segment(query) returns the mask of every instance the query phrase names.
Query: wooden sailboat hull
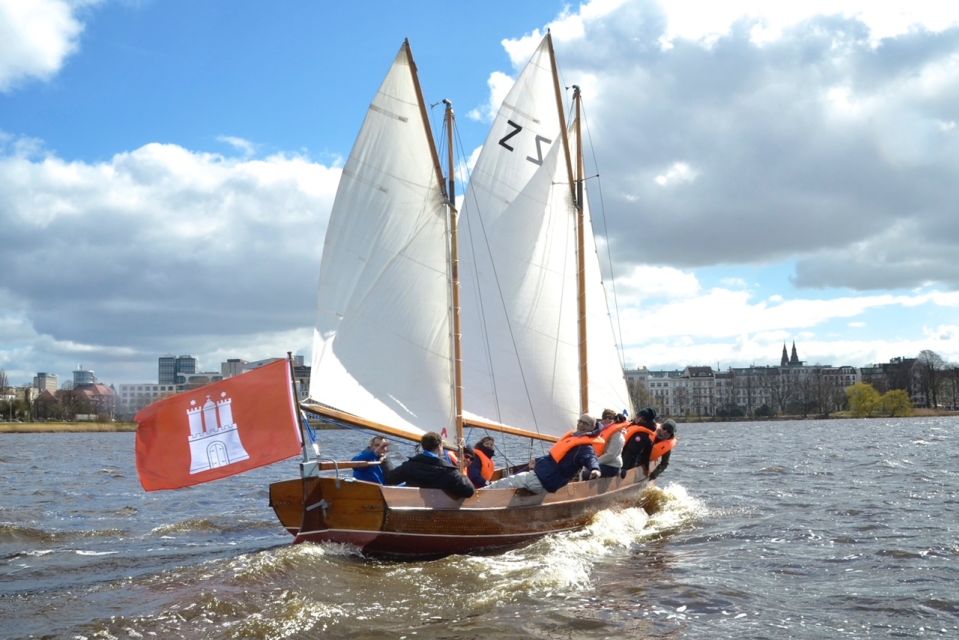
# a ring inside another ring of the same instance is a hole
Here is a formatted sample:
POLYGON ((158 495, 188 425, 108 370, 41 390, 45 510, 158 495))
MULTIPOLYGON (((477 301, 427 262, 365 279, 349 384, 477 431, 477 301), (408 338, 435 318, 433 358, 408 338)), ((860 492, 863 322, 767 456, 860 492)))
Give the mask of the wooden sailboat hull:
POLYGON ((284 527, 295 537, 294 542, 338 542, 358 546, 364 554, 408 558, 440 557, 451 554, 479 554, 499 551, 523 545, 549 534, 578 529, 588 525, 595 514, 604 509, 639 505, 641 493, 649 481, 635 468, 623 480, 619 477, 572 483, 552 494, 532 494, 523 490, 502 489, 478 491, 471 499, 455 499, 441 490, 385 486, 342 478, 319 477, 290 480, 271 484, 270 503, 284 527))

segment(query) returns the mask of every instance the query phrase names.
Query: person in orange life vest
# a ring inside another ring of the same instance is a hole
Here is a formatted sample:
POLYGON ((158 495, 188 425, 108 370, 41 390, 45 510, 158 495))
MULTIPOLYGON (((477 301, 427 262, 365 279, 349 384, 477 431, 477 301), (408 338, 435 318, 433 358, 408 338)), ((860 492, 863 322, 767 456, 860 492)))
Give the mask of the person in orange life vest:
POLYGON ((495 470, 495 466, 492 460, 495 452, 494 447, 494 439, 490 436, 485 436, 476 443, 472 449, 472 459, 467 458, 467 474, 470 480, 476 488, 481 488, 486 486, 492 479, 493 474, 495 470))
POLYGON ((628 425, 625 416, 617 414, 610 409, 604 409, 601 420, 600 436, 605 442, 595 447, 602 477, 612 477, 620 474, 623 464, 622 453, 625 442, 625 432, 628 425))
POLYGON ((427 432, 420 439, 422 452, 409 459, 397 468, 387 471, 385 475, 386 484, 395 485, 404 483, 411 487, 433 488, 442 489, 458 497, 471 497, 476 490, 461 472, 442 457, 442 437, 436 432, 427 432))
POLYGON ((531 470, 498 480, 487 485, 486 489, 499 488, 523 488, 535 493, 554 492, 566 485, 585 468, 589 470, 589 479, 599 478, 600 474, 599 466, 593 445, 599 441, 596 420, 586 413, 579 417, 575 431, 565 435, 551 448, 549 454, 536 459, 531 470))
POLYGON ((654 438, 646 437, 641 449, 639 463, 650 480, 655 480, 668 466, 671 451, 677 441, 675 437, 676 423, 670 419, 665 421, 656 429, 654 438), (658 459, 660 464, 650 473, 649 466, 651 462, 658 459))
POLYGON ((626 441, 622 453, 622 472, 640 465, 640 453, 646 445, 643 440, 652 437, 658 426, 655 420, 657 416, 655 409, 648 407, 637 412, 637 417, 627 429, 626 434, 626 441))

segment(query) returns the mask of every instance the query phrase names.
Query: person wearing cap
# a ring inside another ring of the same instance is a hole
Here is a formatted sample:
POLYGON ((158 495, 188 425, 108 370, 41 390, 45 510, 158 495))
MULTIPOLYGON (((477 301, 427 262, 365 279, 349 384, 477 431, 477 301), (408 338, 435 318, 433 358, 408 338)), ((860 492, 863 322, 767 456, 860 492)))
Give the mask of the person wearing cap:
POLYGON ((535 493, 552 493, 565 486, 585 468, 589 473, 589 480, 600 477, 600 468, 593 445, 601 442, 596 420, 588 414, 582 414, 577 421, 576 430, 565 435, 551 448, 548 454, 533 461, 531 470, 501 479, 486 486, 487 489, 512 488, 523 488, 535 493))
POLYGON ((676 424, 672 419, 668 419, 658 426, 653 437, 646 437, 640 451, 639 458, 639 464, 650 480, 654 480, 668 467, 671 451, 679 441, 675 438, 676 424), (650 473, 649 466, 658 459, 658 465, 650 473))
POLYGON ((650 406, 639 411, 636 418, 625 432, 625 442, 622 452, 622 472, 640 466, 640 456, 642 451, 648 444, 647 440, 653 437, 658 426, 656 422, 657 412, 650 406))

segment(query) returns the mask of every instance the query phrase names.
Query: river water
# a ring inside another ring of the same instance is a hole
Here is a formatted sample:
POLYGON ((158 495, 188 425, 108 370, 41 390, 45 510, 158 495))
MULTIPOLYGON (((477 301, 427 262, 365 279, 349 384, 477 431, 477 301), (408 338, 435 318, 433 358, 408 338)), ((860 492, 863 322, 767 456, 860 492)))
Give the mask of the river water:
MULTIPOLYGON (((881 638, 959 637, 959 417, 911 419, 802 421, 681 425, 673 461, 649 495, 651 515, 639 507, 601 513, 585 531, 549 537, 522 549, 491 557, 453 557, 429 562, 397 563, 362 559, 349 547, 291 544, 268 507, 267 483, 293 476, 296 461, 282 463, 226 480, 175 492, 143 493, 135 476, 133 433, 0 435, 0 636, 7 638, 504 638, 881 638)), ((350 454, 362 447, 363 434, 330 430, 321 434, 328 452, 350 454)))

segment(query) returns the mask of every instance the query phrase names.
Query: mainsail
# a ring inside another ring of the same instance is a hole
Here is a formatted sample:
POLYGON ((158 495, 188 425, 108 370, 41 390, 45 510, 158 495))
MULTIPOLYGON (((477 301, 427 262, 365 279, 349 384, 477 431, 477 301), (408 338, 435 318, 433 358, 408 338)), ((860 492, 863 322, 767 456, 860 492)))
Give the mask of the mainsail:
MULTIPOLYGON (((465 405, 469 417, 503 423, 534 432, 559 435, 571 429, 580 410, 579 345, 577 310, 576 210, 571 194, 570 173, 549 36, 545 37, 501 106, 472 174, 462 210, 461 234, 465 405)), ((588 207, 584 207, 587 219, 585 244, 589 386, 590 411, 598 412, 606 406, 617 411, 630 405, 616 349, 588 218, 588 207)))
POLYGON ((387 425, 413 437, 448 426, 452 421, 450 321, 447 210, 441 175, 408 44, 404 43, 374 99, 341 176, 325 239, 318 288, 318 310, 314 338, 310 393, 313 400, 374 422, 387 425))

